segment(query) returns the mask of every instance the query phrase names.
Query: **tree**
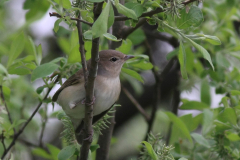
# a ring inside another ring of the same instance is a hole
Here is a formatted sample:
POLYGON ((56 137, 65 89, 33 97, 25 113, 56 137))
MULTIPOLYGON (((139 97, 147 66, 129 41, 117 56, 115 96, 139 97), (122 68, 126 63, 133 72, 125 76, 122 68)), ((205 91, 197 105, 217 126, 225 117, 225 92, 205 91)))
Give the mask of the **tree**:
MULTIPOLYGON (((110 148, 117 157, 126 159, 130 157, 122 151, 120 156, 114 149, 111 143, 115 122, 115 113, 117 124, 131 121, 136 111, 140 113, 147 125, 147 131, 134 132, 133 128, 128 130, 128 134, 137 134, 144 133, 139 159, 240 159, 239 148, 240 132, 239 123, 239 98, 240 94, 239 77, 239 65, 240 5, 237 0, 208 1, 190 0, 185 1, 177 0, 136 0, 132 1, 116 0, 89 0, 85 1, 77 0, 60 0, 36 1, 26 0, 22 9, 27 10, 25 24, 17 29, 9 27, 7 20, 9 2, 5 1, 0 2, 1 14, 0 41, 1 60, 0 69, 0 91, 1 95, 0 122, 1 143, 0 152, 2 159, 17 158, 20 151, 46 159, 79 159, 84 160, 90 158, 100 160, 108 159, 110 148), (71 122, 64 112, 55 109, 55 105, 51 100, 51 92, 56 84, 62 84, 63 79, 67 78, 83 67, 85 71, 84 77, 87 84, 86 107, 86 113, 90 113, 92 109, 93 91, 94 81, 97 71, 98 51, 105 49, 116 49, 125 54, 134 54, 135 58, 123 66, 121 75, 123 96, 122 94, 118 103, 123 106, 116 110, 114 106, 96 125, 92 126, 92 116, 86 116, 84 127, 84 138, 88 137, 93 127, 95 133, 94 139, 83 140, 82 147, 77 142, 71 122), (29 28, 33 22, 42 18, 48 10, 51 6, 55 11, 49 13, 49 18, 58 17, 54 24, 55 39, 50 40, 53 44, 49 45, 53 52, 43 53, 42 48, 48 48, 42 44, 36 45, 36 41, 29 28), (63 144, 56 147, 56 143, 51 142, 47 143, 43 139, 48 129, 46 125, 52 119, 57 117, 63 124, 62 138, 56 139, 63 144), (191 91, 196 85, 200 85, 200 101, 193 101, 189 99, 181 99, 180 95, 185 91, 191 91), (215 90, 216 94, 221 94, 222 98, 218 106, 211 107, 212 98, 211 87, 215 90), (143 78, 143 70, 151 73, 155 82, 153 86, 143 85, 144 81, 152 80, 150 76, 143 78), (186 114, 178 117, 178 109, 183 110, 199 110, 199 115, 186 114), (91 70, 87 73, 86 62, 92 56, 91 70), (126 107, 132 104, 136 108, 126 107), (32 131, 40 129, 38 134, 32 131), (39 88, 34 89, 34 82, 39 88), (42 81, 42 85, 35 83, 42 81), (38 101, 37 107, 32 109, 38 101), (126 105, 126 100, 131 103, 126 105), (52 110, 47 109, 52 105, 52 110), (161 135, 155 135, 158 131, 161 135), (28 147, 32 147, 29 152, 28 147), (57 45, 58 49, 54 50, 57 45)), ((140 121, 134 125, 139 126, 140 121)), ((136 141, 138 145, 142 141, 136 141)), ((11 25, 15 25, 12 20, 11 25)))

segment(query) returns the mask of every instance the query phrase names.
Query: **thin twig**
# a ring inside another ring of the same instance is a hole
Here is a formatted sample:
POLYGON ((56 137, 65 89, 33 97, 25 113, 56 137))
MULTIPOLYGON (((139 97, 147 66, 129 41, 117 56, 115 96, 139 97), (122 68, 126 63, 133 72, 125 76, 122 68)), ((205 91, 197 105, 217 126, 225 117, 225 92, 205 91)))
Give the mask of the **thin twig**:
POLYGON ((197 1, 199 0, 190 0, 182 2, 182 4, 186 5, 193 2, 197 1))
MULTIPOLYGON (((29 123, 33 118, 41 106, 43 102, 48 96, 53 87, 52 85, 48 90, 42 101, 40 102, 39 103, 34 111, 27 121, 22 127, 14 136, 12 142, 10 144, 4 152, 1 158, 1 159, 5 159, 4 158, 6 155, 14 145, 16 141, 21 134, 29 123)), ((58 76, 54 82, 54 84, 56 84, 59 78, 58 76)))
MULTIPOLYGON (((77 21, 78 36, 79 38, 79 47, 80 45, 79 50, 81 58, 82 66, 84 73, 84 77, 85 83, 87 82, 88 74, 87 64, 86 62, 85 53, 84 44, 82 30, 82 25, 80 21, 77 21)), ((81 18, 81 14, 79 11, 79 15, 78 17, 79 19, 81 18)))
MULTIPOLYGON (((156 8, 158 9, 147 12, 143 13, 139 18, 144 17, 151 17, 152 15, 165 11, 161 8, 156 8)), ((132 19, 125 16, 115 16, 115 21, 125 21, 129 19, 132 19)))
POLYGON ((150 117, 149 116, 142 107, 132 95, 126 88, 122 86, 122 90, 126 95, 129 99, 134 105, 137 109, 143 116, 148 123, 150 121, 150 117))
MULTIPOLYGON (((2 102, 4 105, 7 112, 8 118, 11 124, 13 124, 13 123, 9 110, 7 105, 5 99, 2 87, 2 85, 0 85, 0 90, 1 94, 0 94, 2 101, 2 102)), ((15 127, 13 129, 15 135, 16 132, 15 127)))
POLYGON ((4 140, 5 139, 4 135, 4 131, 2 131, 2 138, 1 139, 4 150, 5 152, 6 148, 4 140))
MULTIPOLYGON (((87 160, 88 158, 89 149, 92 142, 93 131, 92 127, 93 109, 94 89, 94 82, 97 75, 98 66, 99 56, 99 38, 96 38, 92 40, 91 59, 91 65, 88 77, 88 79, 86 87, 86 98, 85 109, 84 128, 84 140, 81 149, 80 160, 87 160)), ((102 10, 102 8, 103 2, 99 3, 94 3, 94 21, 96 21, 100 14, 102 10)))
MULTIPOLYGON (((39 140, 39 146, 41 146, 42 148, 43 144, 43 140, 42 142, 44 131, 45 131, 46 123, 48 119, 47 115, 45 115, 44 119, 42 116, 42 126, 39 140)), ((47 105, 45 105, 45 113, 47 109, 47 105)))
MULTIPOLYGON (((152 128, 156 113, 157 109, 159 105, 159 102, 161 97, 161 93, 160 89, 162 84, 162 82, 171 69, 174 63, 175 59, 173 57, 168 63, 160 74, 159 73, 154 66, 152 70, 153 71, 156 82, 155 91, 155 95, 153 103, 152 110, 149 123, 148 122, 148 127, 147 132, 145 138, 146 141, 148 136, 152 128)), ((145 42, 146 46, 147 46, 149 58, 150 62, 154 65, 153 61, 153 57, 150 46, 146 40, 145 42)))
MULTIPOLYGON (((78 22, 82 22, 90 26, 94 25, 93 24, 89 22, 83 20, 79 18, 76 18, 70 17, 71 20, 74 20, 78 22)), ((55 12, 50 13, 49 11, 49 13, 50 17, 55 16, 53 17, 61 18, 65 18, 65 16, 63 17, 59 14, 55 12)))

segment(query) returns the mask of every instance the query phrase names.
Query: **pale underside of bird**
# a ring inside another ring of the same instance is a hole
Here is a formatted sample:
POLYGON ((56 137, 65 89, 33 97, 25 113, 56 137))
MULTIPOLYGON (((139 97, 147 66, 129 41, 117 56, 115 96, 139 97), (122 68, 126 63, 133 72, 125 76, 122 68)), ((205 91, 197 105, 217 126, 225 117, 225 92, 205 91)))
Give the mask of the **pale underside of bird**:
MULTIPOLYGON (((121 86, 119 76, 122 66, 126 60, 134 57, 132 56, 127 56, 120 52, 113 50, 105 50, 99 52, 100 60, 98 66, 98 74, 95 80, 94 95, 93 115, 96 117, 105 111, 109 110, 111 107, 117 100, 120 94, 121 86)), ((56 101, 70 118, 72 122, 75 129, 77 129, 81 123, 85 116, 85 98, 86 94, 84 84, 85 84, 83 76, 83 70, 81 69, 67 80, 55 94, 53 97, 53 101, 56 101)), ((88 70, 90 66, 90 60, 86 63, 88 63, 88 70)))

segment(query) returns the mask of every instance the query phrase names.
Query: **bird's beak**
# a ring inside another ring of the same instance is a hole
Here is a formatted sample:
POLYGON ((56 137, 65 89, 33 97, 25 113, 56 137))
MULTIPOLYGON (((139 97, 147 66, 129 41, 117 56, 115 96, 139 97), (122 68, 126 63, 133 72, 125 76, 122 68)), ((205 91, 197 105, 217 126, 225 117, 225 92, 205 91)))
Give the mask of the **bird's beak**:
POLYGON ((125 61, 129 59, 134 58, 134 56, 130 55, 126 55, 124 58, 125 61))

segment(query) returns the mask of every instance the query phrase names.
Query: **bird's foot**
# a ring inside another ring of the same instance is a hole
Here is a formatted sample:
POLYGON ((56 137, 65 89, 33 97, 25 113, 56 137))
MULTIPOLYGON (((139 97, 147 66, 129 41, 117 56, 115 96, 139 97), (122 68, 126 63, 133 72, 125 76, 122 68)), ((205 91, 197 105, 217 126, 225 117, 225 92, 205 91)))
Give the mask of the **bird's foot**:
POLYGON ((91 130, 91 131, 88 135, 88 137, 83 140, 86 141, 89 140, 87 141, 92 141, 93 137, 93 130, 91 130))
POLYGON ((87 103, 86 104, 86 99, 84 98, 81 102, 81 104, 85 104, 89 105, 89 106, 94 104, 96 99, 94 95, 93 98, 93 100, 91 102, 87 103))

